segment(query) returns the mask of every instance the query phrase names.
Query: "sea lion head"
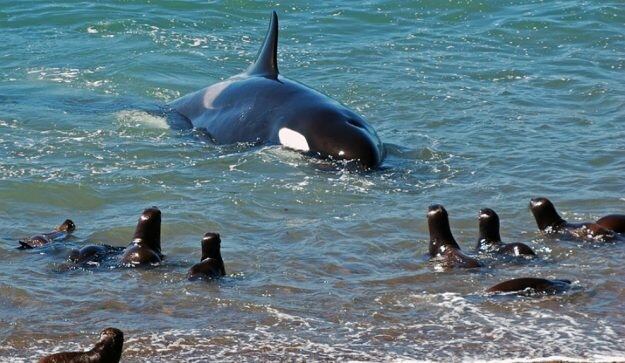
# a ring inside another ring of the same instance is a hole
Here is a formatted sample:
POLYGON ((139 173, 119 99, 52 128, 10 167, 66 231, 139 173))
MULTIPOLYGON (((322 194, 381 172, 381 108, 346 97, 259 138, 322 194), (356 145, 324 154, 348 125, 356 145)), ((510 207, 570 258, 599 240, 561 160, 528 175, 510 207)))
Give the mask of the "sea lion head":
POLYGON ((156 207, 152 207, 144 210, 138 221, 133 238, 133 243, 145 246, 155 251, 160 255, 161 253, 161 211, 156 207))
POLYGON ((111 339, 116 342, 118 342, 123 343, 124 339, 124 336, 122 331, 118 329, 110 327, 101 331, 100 340, 111 339))
POLYGON ((439 204, 435 204, 428 207, 427 217, 430 236, 429 251, 430 255, 434 256, 442 252, 445 247, 460 249, 451 232, 449 222, 448 214, 445 208, 439 204))
POLYGON ((111 362, 117 362, 120 360, 123 347, 124 339, 124 335, 122 331, 115 328, 110 327, 101 331, 100 337, 100 341, 96 345, 94 349, 100 353, 102 361, 111 362))
POLYGON ((202 260, 209 258, 221 259, 220 246, 221 242, 220 235, 217 233, 207 232, 204 236, 202 240, 202 260))
POLYGON ((71 220, 70 219, 66 219, 57 229, 59 231, 70 233, 74 232, 76 228, 76 227, 75 223, 71 220))
POLYGON ((500 221, 498 216, 496 212, 489 208, 485 208, 480 210, 478 217, 479 225, 479 240, 482 241, 483 240, 491 242, 501 242, 500 231, 500 221))
POLYGON ((557 212, 554 206, 551 201, 544 197, 540 197, 531 199, 529 205, 531 211, 535 219, 540 230, 544 230, 550 227, 554 228, 566 223, 560 216, 557 212))

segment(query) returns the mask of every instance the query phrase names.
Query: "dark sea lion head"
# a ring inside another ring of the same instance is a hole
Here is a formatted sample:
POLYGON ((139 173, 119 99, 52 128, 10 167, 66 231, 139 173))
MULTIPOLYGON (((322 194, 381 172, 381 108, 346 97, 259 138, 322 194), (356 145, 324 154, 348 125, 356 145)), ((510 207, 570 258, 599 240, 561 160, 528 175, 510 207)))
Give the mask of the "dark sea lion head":
POLYGON ((531 211, 535 219, 540 230, 544 230, 550 227, 555 228, 561 225, 566 223, 560 216, 553 205, 549 199, 542 197, 531 199, 529 205, 531 211))
POLYGON ((451 232, 447 210, 441 205, 435 204, 428 207, 427 217, 430 236, 429 251, 430 255, 435 256, 443 252, 445 247, 460 249, 451 232))
POLYGON ((76 227, 75 223, 71 220, 70 219, 66 219, 57 229, 59 231, 70 233, 74 232, 76 229, 76 227))
POLYGON ((100 335, 100 341, 96 345, 93 350, 100 353, 101 361, 104 362, 120 362, 122 352, 124 340, 124 335, 122 331, 115 328, 110 327, 103 330, 100 335))
POLYGON ((120 346, 123 345, 124 339, 124 335, 122 331, 118 329, 110 327, 101 331, 100 338, 100 340, 110 340, 114 342, 115 344, 120 346))
POLYGON ((204 259, 210 258, 221 259, 220 246, 221 242, 220 235, 217 233, 207 232, 203 237, 202 242, 202 256, 201 260, 206 260, 204 259))
POLYGON ((161 254, 161 211, 156 207, 152 207, 144 210, 138 221, 133 238, 133 243, 146 246, 160 254, 161 254))
POLYGON ((198 279, 212 279, 221 277, 226 275, 225 267, 221 256, 220 247, 221 241, 219 233, 213 233, 209 232, 204 235, 202 241, 202 257, 201 262, 195 264, 188 270, 187 279, 192 281, 198 279))
POLYGON ((478 217, 479 225, 479 241, 496 242, 501 242, 500 231, 500 221, 498 216, 496 212, 489 208, 485 208, 480 210, 478 217))

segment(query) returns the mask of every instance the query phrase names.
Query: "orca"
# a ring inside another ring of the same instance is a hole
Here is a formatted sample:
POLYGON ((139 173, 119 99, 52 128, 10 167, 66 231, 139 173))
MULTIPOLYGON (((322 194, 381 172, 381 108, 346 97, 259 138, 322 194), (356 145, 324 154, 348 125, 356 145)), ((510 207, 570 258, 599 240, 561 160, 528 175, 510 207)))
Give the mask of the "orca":
POLYGON ((370 169, 378 167, 385 158, 385 149, 376 132, 362 117, 337 101, 311 88, 282 76, 278 70, 277 54, 278 38, 278 18, 275 10, 272 14, 266 37, 255 62, 244 72, 173 101, 168 106, 189 122, 191 127, 205 131, 216 144, 248 143, 258 145, 280 145, 319 158, 343 161, 370 169))

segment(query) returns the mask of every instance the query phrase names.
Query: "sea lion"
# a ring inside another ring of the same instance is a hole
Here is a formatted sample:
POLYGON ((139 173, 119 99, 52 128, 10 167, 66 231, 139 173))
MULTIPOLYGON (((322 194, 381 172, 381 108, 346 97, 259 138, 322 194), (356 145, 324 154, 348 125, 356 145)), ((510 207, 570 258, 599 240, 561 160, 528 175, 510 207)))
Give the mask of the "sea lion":
POLYGON ((220 247, 221 240, 219 233, 209 233, 211 232, 205 234, 202 240, 202 253, 201 262, 194 265, 188 270, 187 279, 192 280, 206 278, 216 278, 224 276, 226 274, 222 256, 221 258, 220 247))
POLYGON ((361 116, 333 99, 298 82, 293 81, 279 74, 277 53, 278 41, 278 15, 273 11, 266 37, 255 62, 244 72, 173 101, 169 106, 186 120, 189 127, 205 130, 214 142, 220 144, 246 143, 283 146, 312 156, 335 160, 353 161, 367 169, 373 169, 380 165, 385 156, 385 149, 376 132, 361 116))
POLYGON ((564 292, 570 287, 571 281, 562 279, 551 280, 539 278, 524 277, 526 278, 520 278, 504 281, 493 286, 486 290, 487 293, 501 293, 516 292, 522 295, 534 295, 538 293, 547 294, 554 294, 564 292))
POLYGON ((66 219, 63 223, 52 231, 51 232, 32 236, 19 241, 20 245, 19 249, 30 249, 43 246, 50 243, 63 240, 69 237, 75 230, 76 226, 72 220, 66 219))
POLYGON ((605 228, 613 231, 617 233, 625 233, 625 215, 613 214, 602 217, 596 221, 597 224, 605 228))
POLYGON ((84 352, 65 352, 49 355, 41 358, 38 363, 116 363, 120 361, 121 357, 124 339, 123 332, 115 328, 106 328, 101 332, 100 339, 91 350, 84 352))
POLYGON ((72 262, 79 264, 99 263, 99 262, 108 256, 110 256, 121 252, 125 249, 122 247, 118 247, 107 245, 88 245, 79 249, 75 249, 71 250, 68 259, 72 262))
POLYGON ((479 223, 479 236, 477 246, 478 252, 493 252, 497 254, 501 254, 514 256, 535 257, 536 255, 530 247, 522 243, 510 243, 506 244, 502 243, 500 235, 500 221, 496 212, 488 207, 480 210, 478 217, 479 223))
POLYGON ((446 268, 474 268, 483 266, 479 261, 462 253, 459 246, 452 235, 449 224, 448 213, 442 205, 435 204, 430 206, 427 213, 428 224, 430 236, 429 247, 429 253, 431 257, 441 261, 441 265, 446 268))
POLYGON ((610 240, 615 238, 615 232, 606 228, 599 224, 590 222, 578 223, 569 223, 562 218, 557 212, 551 201, 546 198, 541 197, 531 199, 530 204, 530 209, 537 223, 539 229, 543 232, 549 234, 558 233, 586 240, 610 240))
POLYGON ((121 258, 122 264, 129 266, 160 263, 164 257, 161 252, 161 242, 160 238, 161 230, 161 211, 156 207, 152 207, 144 210, 138 221, 133 240, 124 251, 121 258))

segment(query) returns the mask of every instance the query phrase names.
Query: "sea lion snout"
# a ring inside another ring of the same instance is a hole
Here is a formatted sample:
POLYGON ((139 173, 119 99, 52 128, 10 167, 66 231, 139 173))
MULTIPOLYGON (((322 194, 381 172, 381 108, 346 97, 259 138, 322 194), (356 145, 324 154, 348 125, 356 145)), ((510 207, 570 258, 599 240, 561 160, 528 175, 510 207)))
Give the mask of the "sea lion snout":
POLYGON ((123 342, 124 338, 123 333, 121 330, 114 328, 110 327, 103 330, 102 330, 101 334, 100 339, 111 339, 118 340, 122 342, 123 342))
POLYGON ((161 212, 158 207, 154 206, 147 208, 142 212, 141 218, 143 221, 155 218, 160 218, 161 214, 161 212))
POLYGON ((546 198, 542 197, 536 197, 538 198, 534 198, 530 199, 529 207, 533 210, 533 209, 542 207, 543 205, 547 205, 552 203, 546 198))
POLYGON ((442 205, 438 204, 433 204, 428 207, 428 211, 427 213, 428 217, 432 217, 438 215, 446 215, 447 213, 445 209, 442 205))
POLYGON ((485 220, 491 219, 492 218, 496 215, 494 211, 492 209, 488 208, 484 208, 479 211, 478 218, 480 221, 485 220))
POLYGON ((203 237, 203 241, 212 241, 217 240, 217 243, 220 243, 220 234, 218 233, 210 232, 206 232, 203 237))

